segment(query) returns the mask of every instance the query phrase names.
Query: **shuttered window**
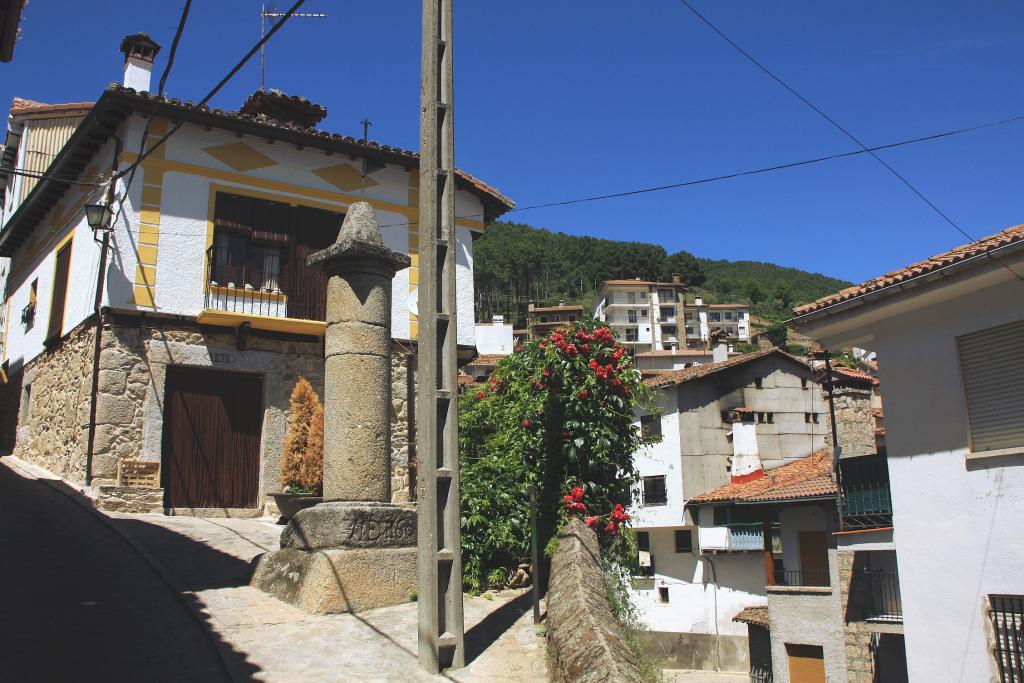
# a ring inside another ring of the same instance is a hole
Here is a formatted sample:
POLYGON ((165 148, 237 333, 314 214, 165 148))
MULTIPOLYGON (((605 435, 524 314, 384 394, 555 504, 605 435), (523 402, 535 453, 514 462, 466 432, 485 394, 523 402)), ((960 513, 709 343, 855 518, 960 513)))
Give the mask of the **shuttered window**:
POLYGON ((69 241, 57 252, 56 259, 53 293, 51 301, 50 312, 47 335, 48 340, 61 336, 70 267, 71 249, 71 242, 69 241))
POLYGON ((969 423, 970 450, 976 453, 1024 446, 1024 332, 1024 320, 961 336, 957 339, 961 371, 969 423))
POLYGON ((826 683, 823 654, 823 647, 817 646, 785 643, 785 647, 787 655, 789 672, 789 679, 791 683, 826 683))

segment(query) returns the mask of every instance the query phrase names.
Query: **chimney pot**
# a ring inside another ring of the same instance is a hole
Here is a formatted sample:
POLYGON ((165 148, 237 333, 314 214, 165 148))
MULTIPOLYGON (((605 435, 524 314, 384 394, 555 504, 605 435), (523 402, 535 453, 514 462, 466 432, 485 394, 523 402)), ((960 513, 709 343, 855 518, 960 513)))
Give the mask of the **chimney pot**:
POLYGON ((679 273, 676 273, 672 274, 672 283, 675 284, 680 284, 681 282, 681 276, 679 273))
POLYGON ((754 417, 754 410, 747 408, 738 408, 731 411, 729 416, 732 423, 733 456, 730 467, 731 482, 736 483, 741 483, 759 478, 764 476, 763 464, 759 455, 754 417))
POLYGON ((124 37, 120 45, 120 51, 125 55, 123 85, 138 92, 149 91, 154 60, 161 48, 147 33, 139 33, 124 37))

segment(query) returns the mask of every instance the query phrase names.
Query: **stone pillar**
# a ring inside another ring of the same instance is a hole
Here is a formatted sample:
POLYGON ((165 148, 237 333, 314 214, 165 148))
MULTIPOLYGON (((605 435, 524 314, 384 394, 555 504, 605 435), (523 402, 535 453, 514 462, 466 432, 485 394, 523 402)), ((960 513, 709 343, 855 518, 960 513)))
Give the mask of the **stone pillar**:
POLYGON ((390 502, 391 410, 391 284, 396 270, 410 266, 410 257, 391 250, 384 245, 375 212, 370 203, 360 202, 351 206, 335 244, 309 257, 310 266, 324 269, 329 277, 327 290, 325 352, 325 411, 324 500, 390 502))
POLYGON ((324 397, 325 419, 324 502, 295 514, 281 534, 281 549, 258 558, 251 585, 313 613, 353 612, 406 602, 417 588, 417 518, 415 508, 390 504, 391 456, 391 337, 390 330, 391 282, 397 270, 411 265, 409 257, 385 247, 372 205, 361 201, 350 207, 335 244, 307 258, 310 266, 324 269, 328 275, 324 397))

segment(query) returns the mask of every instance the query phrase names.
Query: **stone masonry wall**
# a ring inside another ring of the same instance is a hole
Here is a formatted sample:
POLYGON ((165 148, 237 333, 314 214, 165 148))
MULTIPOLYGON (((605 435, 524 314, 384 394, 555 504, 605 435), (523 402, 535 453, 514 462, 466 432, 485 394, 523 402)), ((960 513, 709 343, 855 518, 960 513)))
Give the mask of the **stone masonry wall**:
POLYGON ((871 596, 866 582, 854 580, 867 568, 866 553, 858 553, 851 551, 838 551, 837 556, 837 564, 841 602, 845 606, 844 621, 844 640, 847 668, 847 679, 849 683, 873 683, 875 679, 871 643, 872 633, 903 633, 902 624, 874 623, 865 621, 870 604, 871 596))
POLYGON ((875 420, 871 408, 872 395, 871 390, 837 386, 834 391, 834 400, 836 416, 837 436, 840 448, 840 457, 853 457, 874 454, 877 450, 874 430, 875 420))
POLYGON ((610 609, 600 562, 600 550, 596 534, 578 519, 572 519, 558 535, 558 547, 552 559, 547 603, 548 609, 548 625, 549 679, 557 683, 592 683, 614 681, 624 683, 639 683, 643 680, 637 661, 624 640, 621 630, 610 609))
POLYGON ((88 433, 95 324, 88 320, 72 331, 52 348, 29 362, 21 374, 21 389, 18 404, 18 422, 14 455, 77 483, 84 483, 88 433))
POLYGON ((392 384, 391 398, 392 404, 391 490, 393 503, 403 503, 413 501, 416 481, 415 469, 414 426, 415 383, 414 370, 415 351, 393 341, 391 362, 392 384))

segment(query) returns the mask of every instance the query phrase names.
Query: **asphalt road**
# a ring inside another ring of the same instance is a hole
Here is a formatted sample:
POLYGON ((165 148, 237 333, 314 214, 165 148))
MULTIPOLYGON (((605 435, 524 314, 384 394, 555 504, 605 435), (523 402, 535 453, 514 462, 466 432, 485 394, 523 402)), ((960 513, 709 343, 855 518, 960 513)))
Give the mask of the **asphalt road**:
POLYGON ((21 478, 5 466, 0 469, 0 682, 44 681, 227 681, 211 634, 131 546, 105 524, 45 482, 21 478))

